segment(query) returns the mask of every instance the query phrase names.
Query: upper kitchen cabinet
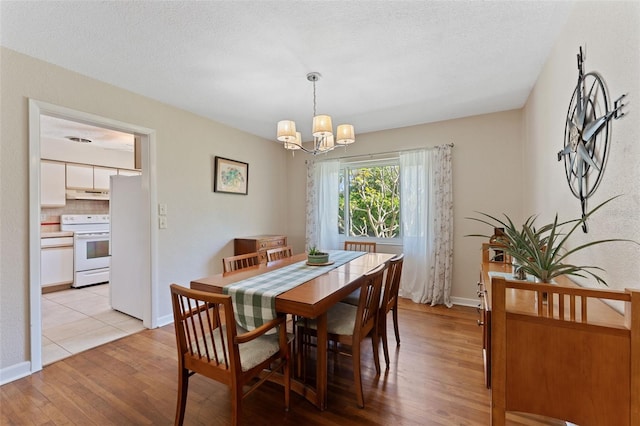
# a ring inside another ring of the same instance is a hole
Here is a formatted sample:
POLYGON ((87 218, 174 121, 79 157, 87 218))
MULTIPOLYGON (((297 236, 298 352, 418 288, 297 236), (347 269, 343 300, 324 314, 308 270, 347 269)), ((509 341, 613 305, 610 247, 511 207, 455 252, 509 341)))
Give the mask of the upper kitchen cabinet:
POLYGON ((66 187, 68 188, 88 190, 93 190, 93 166, 89 165, 75 164, 66 164, 66 187))
POLYGON ((41 186, 40 203, 42 207, 58 207, 66 205, 65 188, 65 163, 43 160, 41 163, 41 186))
POLYGON ((109 191, 109 177, 118 173, 117 169, 113 168, 95 167, 91 165, 77 164, 68 164, 66 166, 66 187, 69 189, 74 189, 96 191, 109 191))
POLYGON ((110 176, 118 174, 118 170, 116 169, 100 167, 94 167, 94 173, 93 180, 94 190, 109 191, 110 187, 110 176))

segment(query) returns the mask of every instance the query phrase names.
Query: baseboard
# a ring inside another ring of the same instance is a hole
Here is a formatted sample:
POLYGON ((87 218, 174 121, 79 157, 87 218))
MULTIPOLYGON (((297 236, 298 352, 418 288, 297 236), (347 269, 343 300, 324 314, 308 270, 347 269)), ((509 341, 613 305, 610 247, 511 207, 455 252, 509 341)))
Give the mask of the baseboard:
POLYGON ((172 314, 157 318, 156 327, 160 327, 173 323, 174 319, 172 314))
POLYGON ((472 307, 478 307, 479 301, 478 299, 472 299, 456 297, 451 297, 451 302, 455 305, 467 306, 472 307))
POLYGON ((26 361, 1 369, 0 370, 0 386, 5 384, 22 378, 31 375, 31 362, 26 361))

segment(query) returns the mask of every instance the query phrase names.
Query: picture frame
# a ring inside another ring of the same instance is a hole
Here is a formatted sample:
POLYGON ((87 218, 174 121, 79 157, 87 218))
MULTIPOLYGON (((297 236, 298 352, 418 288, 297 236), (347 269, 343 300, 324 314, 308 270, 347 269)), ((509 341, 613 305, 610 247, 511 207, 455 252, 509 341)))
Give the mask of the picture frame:
POLYGON ((248 175, 249 167, 248 163, 243 162, 217 156, 214 157, 214 192, 248 195, 248 175))

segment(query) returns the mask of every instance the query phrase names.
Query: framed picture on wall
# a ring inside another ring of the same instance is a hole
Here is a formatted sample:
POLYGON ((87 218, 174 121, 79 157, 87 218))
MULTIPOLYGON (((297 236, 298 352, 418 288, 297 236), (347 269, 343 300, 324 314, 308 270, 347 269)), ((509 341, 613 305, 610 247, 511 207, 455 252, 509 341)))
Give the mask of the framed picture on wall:
POLYGON ((233 160, 221 157, 215 156, 214 187, 215 192, 239 194, 248 195, 248 163, 233 160))

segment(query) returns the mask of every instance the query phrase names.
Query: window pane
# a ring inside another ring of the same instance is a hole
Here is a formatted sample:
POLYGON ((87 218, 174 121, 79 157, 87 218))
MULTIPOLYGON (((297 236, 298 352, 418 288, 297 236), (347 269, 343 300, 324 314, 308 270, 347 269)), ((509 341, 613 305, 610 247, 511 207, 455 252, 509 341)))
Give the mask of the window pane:
MULTIPOLYGON (((348 179, 348 195, 341 191, 341 210, 344 210, 344 201, 348 200, 349 210, 346 219, 342 213, 343 227, 342 231, 344 234, 344 226, 348 226, 348 236, 359 237, 394 238, 399 237, 399 211, 400 207, 399 192, 399 165, 389 165, 353 168, 346 168, 348 179)), ((344 183, 344 175, 341 179, 341 190, 344 183)))

